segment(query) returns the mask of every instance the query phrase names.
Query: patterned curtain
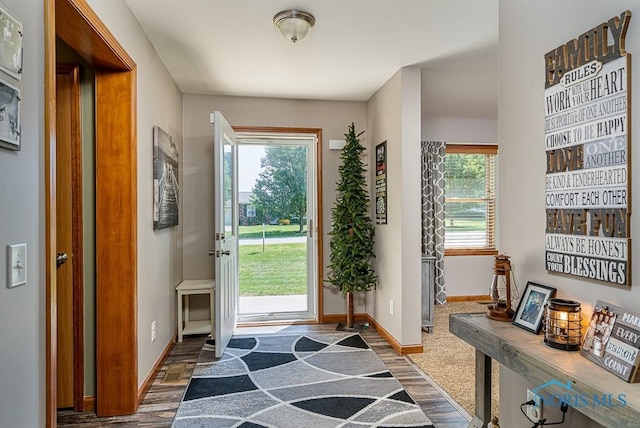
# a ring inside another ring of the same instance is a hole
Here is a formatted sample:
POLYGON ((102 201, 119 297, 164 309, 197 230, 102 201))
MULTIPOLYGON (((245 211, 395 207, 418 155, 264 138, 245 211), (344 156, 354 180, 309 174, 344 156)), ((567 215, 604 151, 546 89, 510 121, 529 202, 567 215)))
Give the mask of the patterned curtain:
POLYGON ((445 166, 446 142, 422 141, 421 146, 422 166, 421 170, 422 178, 422 255, 433 257, 435 266, 434 279, 434 300, 436 304, 446 304, 446 295, 444 273, 445 203, 445 166))

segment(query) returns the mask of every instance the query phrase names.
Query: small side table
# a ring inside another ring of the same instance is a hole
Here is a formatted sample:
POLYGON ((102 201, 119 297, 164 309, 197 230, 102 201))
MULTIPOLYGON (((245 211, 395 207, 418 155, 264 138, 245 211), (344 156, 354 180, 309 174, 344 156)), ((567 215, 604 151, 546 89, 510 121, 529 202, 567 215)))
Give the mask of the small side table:
POLYGON ((185 335, 214 333, 214 323, 215 281, 212 279, 205 279, 201 280, 183 280, 176 288, 178 300, 177 308, 178 338, 178 342, 182 342, 185 335), (189 296, 197 294, 208 294, 210 305, 210 320, 196 321, 190 321, 189 316, 189 296), (183 300, 184 302, 184 327, 183 324, 183 300))

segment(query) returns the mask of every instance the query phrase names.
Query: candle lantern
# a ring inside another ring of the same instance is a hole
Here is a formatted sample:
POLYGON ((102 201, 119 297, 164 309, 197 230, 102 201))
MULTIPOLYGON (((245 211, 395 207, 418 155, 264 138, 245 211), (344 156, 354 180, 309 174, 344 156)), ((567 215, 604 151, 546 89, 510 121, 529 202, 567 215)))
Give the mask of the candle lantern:
POLYGON ((544 326, 544 341, 548 346, 559 349, 570 351, 580 350, 582 337, 582 317, 580 303, 574 301, 562 299, 550 299, 545 307, 544 326))
POLYGON ((494 320, 501 321, 511 322, 514 315, 511 305, 512 296, 511 295, 511 278, 512 272, 509 257, 503 254, 495 256, 494 265, 494 273, 490 289, 490 295, 492 303, 488 305, 488 309, 486 313, 486 317, 494 320))

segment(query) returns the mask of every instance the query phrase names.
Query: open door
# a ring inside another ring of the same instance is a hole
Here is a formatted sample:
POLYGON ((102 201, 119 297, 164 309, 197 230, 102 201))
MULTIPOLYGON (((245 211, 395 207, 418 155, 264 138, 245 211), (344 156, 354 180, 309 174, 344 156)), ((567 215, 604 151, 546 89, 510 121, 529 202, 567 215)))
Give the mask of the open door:
POLYGON ((84 395, 84 377, 83 344, 84 339, 83 316, 82 249, 82 153, 80 103, 80 67, 76 64, 58 64, 56 75, 56 222, 57 265, 56 278, 57 319, 57 408, 71 408, 81 412, 84 395))
POLYGON ((232 336, 235 329, 237 320, 239 288, 238 283, 238 217, 237 184, 238 180, 237 169, 237 149, 235 132, 219 111, 211 114, 211 121, 214 125, 214 217, 215 251, 214 271, 216 284, 215 297, 215 354, 217 358, 221 357, 232 336))

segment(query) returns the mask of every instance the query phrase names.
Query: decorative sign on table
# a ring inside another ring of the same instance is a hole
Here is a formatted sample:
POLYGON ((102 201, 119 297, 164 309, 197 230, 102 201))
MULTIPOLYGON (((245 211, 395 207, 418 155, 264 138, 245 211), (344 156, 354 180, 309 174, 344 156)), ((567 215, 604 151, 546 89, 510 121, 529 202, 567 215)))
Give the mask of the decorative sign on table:
POLYGON ((386 155, 387 141, 384 141, 376 146, 376 168, 375 185, 376 199, 375 203, 376 217, 376 224, 387 224, 387 166, 386 155))
POLYGON ((582 355, 624 380, 631 383, 640 381, 638 374, 640 347, 640 313, 627 310, 601 301, 597 301, 585 337, 581 351, 582 355))
POLYGON ((546 168, 545 203, 546 218, 545 261, 547 271, 572 275, 618 285, 631 286, 630 203, 631 192, 630 121, 630 55, 625 52, 625 38, 631 16, 631 11, 626 11, 545 54, 545 134, 546 168))

